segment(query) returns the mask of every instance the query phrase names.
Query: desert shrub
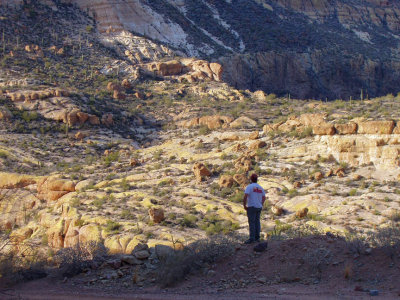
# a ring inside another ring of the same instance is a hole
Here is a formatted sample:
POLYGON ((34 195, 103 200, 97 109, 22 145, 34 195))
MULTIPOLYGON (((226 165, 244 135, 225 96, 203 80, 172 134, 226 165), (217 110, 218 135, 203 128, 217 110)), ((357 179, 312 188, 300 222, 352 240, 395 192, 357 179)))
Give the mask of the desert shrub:
POLYGON ((94 200, 91 204, 95 206, 99 209, 102 208, 102 207, 105 202, 105 198, 103 198, 105 197, 94 200))
POLYGON ((55 255, 55 260, 59 267, 62 277, 72 277, 80 273, 85 269, 89 267, 94 261, 103 261, 105 256, 107 255, 107 250, 102 243, 91 242, 82 245, 78 245, 73 248, 64 248, 58 251, 55 255))
POLYGON ((290 224, 286 224, 276 219, 274 228, 272 231, 268 232, 268 239, 273 240, 281 240, 301 237, 321 235, 320 231, 314 227, 306 224, 304 224, 300 226, 294 227, 290 224))
POLYGON ((119 160, 119 154, 118 152, 114 152, 112 153, 111 153, 104 158, 104 162, 105 166, 110 166, 112 162, 115 162, 119 160))
POLYGON ((214 236, 207 239, 199 240, 187 246, 182 250, 175 251, 161 261, 158 275, 158 279, 162 286, 165 287, 171 286, 177 283, 183 279, 188 275, 200 270, 207 264, 212 264, 234 253, 236 245, 238 244, 238 239, 232 236, 221 236, 214 236))
POLYGON ((38 119, 38 113, 34 112, 24 111, 21 116, 21 117, 25 120, 23 121, 30 122, 34 120, 38 119))
POLYGON ((194 215, 190 214, 186 214, 185 216, 184 214, 182 221, 181 220, 181 225, 185 227, 192 227, 190 228, 196 227, 197 217, 194 215))
POLYGON ((211 131, 208 127, 203 125, 203 127, 202 125, 199 129, 199 135, 206 135, 210 133, 211 131))
POLYGON ((370 246, 379 247, 380 247, 388 249, 393 248, 391 249, 400 248, 400 227, 393 222, 392 221, 388 227, 380 228, 377 230, 373 232, 369 232, 367 238, 368 242, 372 245, 370 246))
POLYGON ((111 232, 115 232, 119 231, 119 229, 123 226, 117 222, 110 220, 108 220, 106 224, 106 228, 105 226, 106 231, 111 232))
POLYGON ((44 269, 45 263, 45 258, 38 255, 34 249, 38 246, 25 242, 19 245, 19 252, 14 252, 14 247, 16 246, 17 242, 9 238, 8 234, 0 237, 0 287, 4 283, 7 287, 20 282, 42 278, 48 276, 44 269))
POLYGON ((207 235, 214 235, 218 234, 223 233, 227 234, 238 229, 239 225, 229 220, 221 219, 218 215, 214 214, 207 214, 202 220, 200 227, 202 229, 206 232, 207 235))
POLYGON ((230 201, 237 203, 241 203, 243 201, 244 195, 244 191, 240 190, 241 191, 238 191, 230 197, 229 198, 230 201))
POLYGON ((153 155, 153 159, 156 160, 160 160, 163 154, 163 150, 161 149, 156 151, 155 151, 153 155))

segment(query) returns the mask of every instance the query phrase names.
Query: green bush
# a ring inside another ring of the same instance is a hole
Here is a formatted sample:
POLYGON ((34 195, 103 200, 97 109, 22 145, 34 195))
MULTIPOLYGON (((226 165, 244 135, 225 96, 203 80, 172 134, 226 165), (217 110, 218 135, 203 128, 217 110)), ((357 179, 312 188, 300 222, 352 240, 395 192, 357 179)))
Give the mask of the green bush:
POLYGON ((357 193, 357 189, 351 189, 348 194, 350 196, 355 196, 357 193))
POLYGON ((106 231, 110 232, 114 232, 119 231, 122 226, 122 225, 117 222, 110 220, 108 220, 106 224, 106 228, 105 226, 106 231))
POLYGON ((183 216, 182 223, 181 221, 182 226, 187 227, 193 228, 196 227, 197 217, 195 215, 189 214, 187 214, 183 216))
POLYGON ((21 116, 24 121, 29 122, 39 119, 37 118, 39 117, 37 112, 32 112, 24 111, 21 116))
POLYGON ((206 135, 210 133, 212 131, 206 126, 204 125, 200 127, 199 130, 199 135, 206 135))

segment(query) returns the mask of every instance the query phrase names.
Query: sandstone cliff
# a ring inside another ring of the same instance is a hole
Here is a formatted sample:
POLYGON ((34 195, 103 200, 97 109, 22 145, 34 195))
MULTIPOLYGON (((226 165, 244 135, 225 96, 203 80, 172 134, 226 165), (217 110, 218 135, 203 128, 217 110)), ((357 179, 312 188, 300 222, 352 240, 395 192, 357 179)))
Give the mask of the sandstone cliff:
MULTIPOLYGON (((249 0, 228 1, 160 0, 154 1, 140 0, 116 1, 65 0, 64 2, 76 4, 96 19, 99 31, 104 34, 126 30, 174 48, 177 53, 204 58, 212 57, 222 62, 225 70, 224 79, 239 89, 263 90, 269 93, 288 94, 298 98, 359 98, 363 89, 363 95, 372 97, 390 93, 398 93, 396 83, 400 77, 398 62, 399 57, 398 44, 400 29, 400 4, 394 1, 371 0, 363 1, 268 0, 249 0)), ((43 1, 59 9, 64 9, 61 4, 51 1, 43 1)), ((22 2, 17 0, 7 0, 1 2, 14 4, 22 2)))

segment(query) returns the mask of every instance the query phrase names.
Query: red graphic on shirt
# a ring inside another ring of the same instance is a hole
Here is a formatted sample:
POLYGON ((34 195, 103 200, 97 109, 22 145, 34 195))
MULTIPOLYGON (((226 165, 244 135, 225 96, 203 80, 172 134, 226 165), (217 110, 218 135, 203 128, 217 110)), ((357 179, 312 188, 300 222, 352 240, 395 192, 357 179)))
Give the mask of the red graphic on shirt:
POLYGON ((253 192, 258 193, 263 193, 262 190, 257 187, 254 187, 253 190, 253 192))

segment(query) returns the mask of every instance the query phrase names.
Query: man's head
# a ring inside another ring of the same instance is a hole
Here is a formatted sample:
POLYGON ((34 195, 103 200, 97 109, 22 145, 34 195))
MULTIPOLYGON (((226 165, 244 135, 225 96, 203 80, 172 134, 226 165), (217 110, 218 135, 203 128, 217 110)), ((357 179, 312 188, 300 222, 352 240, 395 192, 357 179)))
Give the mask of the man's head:
POLYGON ((257 174, 253 173, 250 178, 251 182, 256 183, 258 178, 257 174))

